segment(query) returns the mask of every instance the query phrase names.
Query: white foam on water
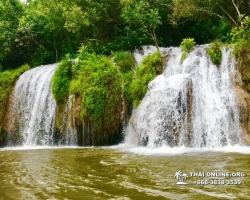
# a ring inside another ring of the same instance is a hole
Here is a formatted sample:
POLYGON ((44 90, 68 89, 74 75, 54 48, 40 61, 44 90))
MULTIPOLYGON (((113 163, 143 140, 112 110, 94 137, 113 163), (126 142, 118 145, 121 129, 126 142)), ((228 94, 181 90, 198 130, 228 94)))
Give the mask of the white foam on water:
POLYGON ((46 146, 22 146, 10 147, 0 148, 0 151, 12 151, 29 150, 48 150, 52 149, 50 150, 59 149, 81 149, 94 148, 92 147, 88 147, 72 146, 48 146, 44 145, 46 146))
POLYGON ((173 155, 177 155, 195 153, 205 153, 210 152, 210 153, 214 152, 219 153, 235 153, 246 154, 250 154, 250 147, 246 146, 234 145, 236 146, 228 146, 217 148, 188 148, 184 146, 179 147, 175 147, 163 146, 157 148, 139 147, 133 146, 129 146, 125 144, 121 144, 119 145, 110 147, 110 148, 115 149, 122 151, 133 153, 140 155, 168 155, 172 156, 173 155))

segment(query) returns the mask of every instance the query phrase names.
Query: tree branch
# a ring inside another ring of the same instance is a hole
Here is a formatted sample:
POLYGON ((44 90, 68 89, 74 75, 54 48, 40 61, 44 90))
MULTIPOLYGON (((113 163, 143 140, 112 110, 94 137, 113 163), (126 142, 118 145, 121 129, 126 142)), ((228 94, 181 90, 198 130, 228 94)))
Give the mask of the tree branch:
POLYGON ((224 17, 218 14, 208 10, 201 8, 196 8, 196 10, 208 13, 208 14, 215 15, 220 18, 223 19, 224 19, 224 17))
POLYGON ((177 26, 182 24, 192 19, 190 18, 189 18, 175 25, 177 26))
POLYGON ((235 3, 234 0, 232 0, 232 2, 239 16, 242 14, 240 13, 238 8, 235 3))
POLYGON ((243 24, 241 18, 241 14, 239 10, 234 1, 235 0, 232 0, 232 2, 239 16, 239 18, 242 28, 243 26, 243 24))
POLYGON ((236 26, 239 26, 232 17, 232 16, 227 13, 223 8, 224 7, 221 7, 218 3, 219 6, 222 10, 233 22, 236 26))

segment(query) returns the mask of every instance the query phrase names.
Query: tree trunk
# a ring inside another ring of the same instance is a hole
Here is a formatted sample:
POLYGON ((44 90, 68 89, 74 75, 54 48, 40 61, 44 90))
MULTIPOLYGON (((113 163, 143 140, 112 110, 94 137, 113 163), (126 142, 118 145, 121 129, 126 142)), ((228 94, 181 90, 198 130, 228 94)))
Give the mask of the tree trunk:
POLYGON ((54 46, 56 55, 56 62, 58 62, 58 51, 56 47, 57 46, 54 46))
POLYGON ((156 37, 154 29, 150 34, 152 38, 157 49, 157 51, 161 51, 159 49, 159 47, 156 37))

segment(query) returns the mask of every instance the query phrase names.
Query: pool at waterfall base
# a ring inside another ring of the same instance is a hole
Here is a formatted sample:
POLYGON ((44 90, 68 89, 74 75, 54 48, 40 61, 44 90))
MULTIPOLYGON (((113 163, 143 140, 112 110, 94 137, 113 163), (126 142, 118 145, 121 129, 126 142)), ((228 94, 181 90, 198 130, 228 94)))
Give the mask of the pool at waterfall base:
POLYGON ((249 166, 250 162, 250 148, 240 146, 228 147, 213 149, 200 149, 180 147, 176 148, 163 147, 153 149, 142 147, 127 147, 124 143, 117 146, 105 147, 48 147, 50 146, 28 148, 24 147, 6 148, 0 149, 0 190, 1 192, 0 199, 111 199, 204 199, 250 199, 250 180, 249 176, 250 172, 249 166), (187 184, 176 184, 178 181, 174 175, 179 171, 185 172, 187 175, 186 180, 182 180, 187 184), (204 176, 195 176, 191 173, 204 173, 204 176), (222 173, 229 173, 231 176, 221 176, 222 173), (210 173, 217 173, 217 176, 212 177, 210 173), (245 173, 237 176, 236 172, 245 173), (232 181, 240 181, 239 185, 232 181), (210 182, 210 184, 205 184, 205 180, 210 182), (222 180, 229 181, 222 184, 222 180))

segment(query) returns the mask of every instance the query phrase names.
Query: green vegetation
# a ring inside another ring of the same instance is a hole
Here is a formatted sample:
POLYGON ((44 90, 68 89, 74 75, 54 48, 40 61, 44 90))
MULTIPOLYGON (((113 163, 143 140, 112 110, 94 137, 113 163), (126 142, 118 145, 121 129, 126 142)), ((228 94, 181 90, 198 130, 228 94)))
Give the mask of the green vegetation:
POLYGON ((242 21, 241 26, 237 27, 234 28, 230 34, 230 42, 231 42, 234 49, 234 53, 236 57, 238 62, 239 70, 241 73, 243 83, 243 87, 249 92, 250 92, 250 46, 250 18, 247 16, 242 18, 242 21))
POLYGON ((79 118, 83 122, 85 130, 84 130, 88 135, 93 137, 87 138, 83 138, 87 141, 84 143, 97 145, 106 143, 110 142, 115 134, 119 132, 119 130, 121 123, 121 118, 120 114, 122 111, 122 101, 121 97, 122 93, 122 76, 120 72, 118 67, 113 64, 110 59, 105 56, 97 55, 93 54, 89 54, 83 59, 78 59, 83 56, 79 56, 75 66, 73 66, 74 73, 73 75, 73 79, 70 84, 70 93, 81 97, 81 109, 79 118))
POLYGON ((118 66, 119 66, 120 69, 122 73, 125 73, 133 70, 135 66, 135 62, 133 57, 131 53, 130 52, 118 51, 113 54, 114 59, 114 63, 118 66))
POLYGON ((144 59, 142 63, 136 70, 136 77, 133 81, 131 85, 132 98, 133 100, 134 107, 137 107, 140 103, 142 99, 145 95, 147 91, 149 82, 153 80, 155 77, 161 73, 162 73, 163 66, 162 65, 162 60, 161 53, 157 51, 157 52, 151 55, 149 55, 144 59))
POLYGON ((13 70, 9 70, 2 72, 0 72, 0 92, 1 90, 0 97, 0 110, 3 111, 4 111, 4 106, 7 100, 9 92, 10 92, 12 87, 14 86, 15 82, 21 74, 31 68, 27 65, 23 65, 23 66, 17 69, 13 70))
POLYGON ((195 42, 193 38, 184 38, 186 39, 182 39, 184 40, 182 41, 180 46, 183 52, 181 59, 182 61, 185 60, 186 57, 188 53, 192 50, 194 45, 195 45, 195 42))
POLYGON ((222 58, 222 53, 221 49, 222 47, 222 43, 219 41, 217 40, 212 43, 210 45, 206 50, 212 61, 215 65, 219 66, 221 62, 222 58))
POLYGON ((219 2, 215 0, 205 0, 201 2, 200 0, 141 0, 137 1, 133 0, 109 0, 105 1, 95 0, 90 1, 86 0, 61 0, 60 2, 48 0, 30 0, 25 4, 17 0, 0 0, 0 43, 2 44, 0 48, 0 66, 5 70, 18 67, 25 63, 33 67, 38 65, 59 62, 67 53, 76 58, 79 46, 84 46, 88 48, 88 52, 110 56, 111 52, 124 51, 131 51, 143 45, 168 46, 178 46, 184 38, 194 38, 198 44, 208 43, 217 39, 227 41, 233 28, 242 26, 244 16, 250 15, 249 3, 244 0, 233 4, 234 1, 222 0, 219 2))
MULTIPOLYGON (((129 52, 120 51, 113 54, 113 59, 115 63, 119 68, 120 72, 121 71, 123 78, 122 80, 123 84, 123 90, 125 102, 125 113, 131 114, 130 113, 132 110, 132 105, 133 101, 131 91, 131 84, 132 82, 135 69, 135 61, 131 53, 129 52)), ((130 116, 126 116, 127 118, 130 116)))
POLYGON ((55 127, 57 132, 62 132, 62 127, 61 127, 63 120, 66 105, 69 95, 69 88, 70 82, 72 78, 72 74, 71 69, 72 71, 72 62, 68 54, 63 60, 62 60, 57 69, 52 79, 52 92, 57 104, 56 113, 55 127))
POLYGON ((24 64, 24 62, 21 57, 19 53, 20 53, 16 43, 18 40, 18 31, 19 21, 20 17, 24 14, 24 7, 20 2, 19 0, 0 0, 0 45, 0 69, 10 69, 15 67, 15 68, 23 64, 24 64), (15 60, 14 64, 13 60, 15 60))
POLYGON ((173 17, 173 21, 176 23, 183 20, 193 18, 196 22, 200 22, 208 24, 211 22, 215 25, 222 22, 222 21, 232 27, 241 26, 242 19, 241 16, 245 15, 249 15, 250 8, 249 7, 249 0, 242 0, 238 1, 234 0, 202 0, 204 1, 196 0, 173 0, 173 11, 172 15, 173 17))
POLYGON ((52 89, 53 95, 57 102, 58 103, 65 103, 69 95, 69 86, 72 74, 71 76, 71 74, 72 62, 68 54, 61 62, 54 75, 52 81, 52 89))
POLYGON ((84 46, 78 51, 79 53, 77 59, 74 65, 68 54, 65 58, 64 58, 56 71, 52 80, 52 89, 53 95, 57 102, 56 119, 56 131, 63 136, 64 132, 62 125, 66 103, 69 95, 74 95, 75 99, 80 99, 80 104, 71 111, 70 116, 74 115, 78 122, 84 124, 84 131, 89 137, 80 138, 84 144, 96 145, 112 143, 115 136, 121 129, 123 117, 122 114, 122 108, 128 116, 132 109, 131 89, 130 88, 133 76, 133 71, 135 67, 135 62, 131 52, 120 51, 112 54, 112 59, 106 56, 89 53, 89 48, 84 46), (75 109, 79 110, 76 112, 72 111, 75 109))
POLYGON ((140 39, 146 39, 147 35, 151 37, 154 43, 154 44, 157 48, 159 50, 158 42, 157 41, 155 31, 157 27, 161 24, 161 18, 159 14, 159 8, 156 8, 156 4, 155 6, 152 2, 151 6, 147 0, 141 0, 137 1, 121 1, 125 6, 123 7, 123 11, 122 15, 121 15, 125 22, 129 25, 126 29, 127 33, 132 35, 134 31, 135 30, 131 30, 131 28, 139 27, 136 29, 139 31, 140 35, 138 35, 140 39))

